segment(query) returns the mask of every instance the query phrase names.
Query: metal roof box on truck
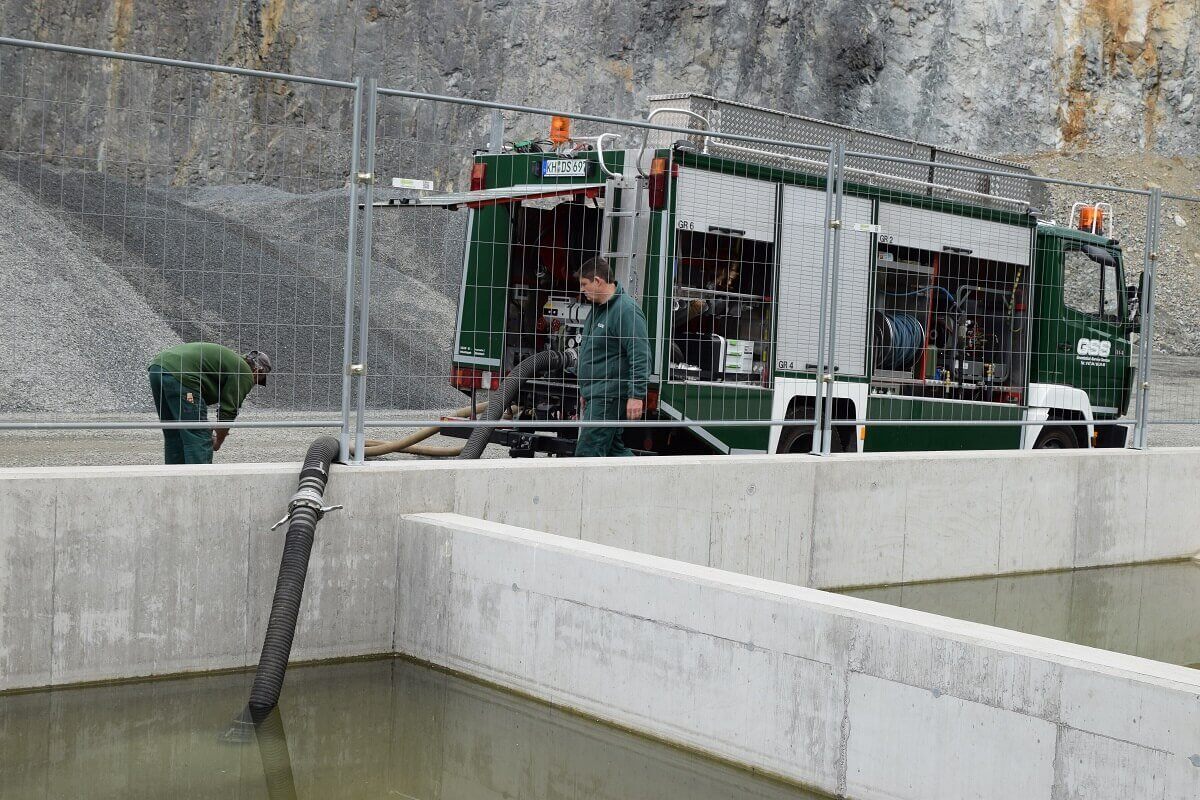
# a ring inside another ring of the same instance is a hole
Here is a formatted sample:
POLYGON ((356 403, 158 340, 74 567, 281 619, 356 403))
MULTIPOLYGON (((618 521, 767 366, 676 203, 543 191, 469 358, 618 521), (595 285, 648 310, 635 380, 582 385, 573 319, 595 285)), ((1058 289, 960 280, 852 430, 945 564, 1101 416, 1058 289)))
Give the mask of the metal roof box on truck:
MULTIPOLYGON (((848 153, 847 168, 848 180, 946 199, 966 200, 995 207, 1041 209, 1045 203, 1045 185, 1035 180, 1024 180, 992 174, 998 172, 1034 176, 1027 165, 739 102, 691 92, 650 95, 650 113, 664 126, 706 129, 827 148, 840 142, 848 153), (906 160, 902 161, 857 158, 853 153, 865 153, 906 160), (990 170, 988 174, 968 172, 962 168, 990 170)), ((815 152, 807 157, 794 148, 762 143, 749 145, 716 137, 707 137, 708 153, 824 176, 825 159, 815 152)), ((680 136, 663 131, 650 134, 653 147, 668 147, 680 136)), ((706 137, 698 135, 688 138, 696 147, 703 148, 706 137)))

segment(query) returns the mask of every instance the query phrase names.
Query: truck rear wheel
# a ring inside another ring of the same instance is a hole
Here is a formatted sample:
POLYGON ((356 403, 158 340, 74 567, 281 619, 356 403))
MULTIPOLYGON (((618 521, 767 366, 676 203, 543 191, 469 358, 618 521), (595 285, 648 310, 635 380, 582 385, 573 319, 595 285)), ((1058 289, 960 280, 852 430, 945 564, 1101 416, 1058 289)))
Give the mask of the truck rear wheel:
MULTIPOLYGON (((801 453, 808 453, 812 451, 814 436, 814 427, 790 427, 783 430, 777 449, 778 454, 801 453)), ((830 449, 831 453, 837 453, 844 452, 840 434, 835 427, 831 432, 831 440, 830 449)))
POLYGON ((1079 447, 1075 432, 1070 427, 1060 426, 1051 426, 1043 429, 1039 435, 1034 445, 1034 449, 1074 449, 1079 447))

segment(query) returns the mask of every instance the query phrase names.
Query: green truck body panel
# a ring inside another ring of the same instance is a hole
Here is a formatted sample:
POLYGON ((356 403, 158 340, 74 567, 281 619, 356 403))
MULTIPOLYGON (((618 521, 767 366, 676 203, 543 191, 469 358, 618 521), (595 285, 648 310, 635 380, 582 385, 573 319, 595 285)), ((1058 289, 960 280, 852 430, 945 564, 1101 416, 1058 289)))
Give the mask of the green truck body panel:
MULTIPOLYGON (((870 427, 864 443, 865 452, 885 452, 919 450, 1012 449, 1020 446, 1021 426, 981 425, 925 425, 880 425, 870 427)), ((884 395, 871 395, 868 400, 868 419, 880 420, 960 421, 964 419, 993 421, 1021 419, 1024 411, 1022 407, 1011 405, 941 401, 884 395)))
POLYGON ((470 239, 472 245, 465 260, 465 279, 458 324, 459 333, 454 360, 474 364, 500 364, 503 348, 511 222, 508 209, 503 204, 476 209, 472 215, 470 239))
MULTIPOLYGON (((665 403, 681 414, 683 419, 702 420, 758 420, 771 418, 772 392, 768 390, 739 387, 726 387, 673 382, 663 382, 659 402, 665 403)), ((707 432, 731 449, 766 451, 770 429, 766 425, 759 427, 752 426, 710 427, 707 432)))

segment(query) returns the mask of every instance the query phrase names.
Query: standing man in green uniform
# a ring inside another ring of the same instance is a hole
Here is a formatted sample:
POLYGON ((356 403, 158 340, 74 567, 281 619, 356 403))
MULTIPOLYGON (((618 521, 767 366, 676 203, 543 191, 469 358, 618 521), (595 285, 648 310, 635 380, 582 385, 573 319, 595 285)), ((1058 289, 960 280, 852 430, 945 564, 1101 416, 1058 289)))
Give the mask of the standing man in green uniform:
MULTIPOLYGON (((235 419, 244 400, 255 385, 266 385, 266 376, 273 369, 267 353, 253 350, 243 355, 219 344, 195 342, 175 346, 159 353, 149 365, 149 382, 160 421, 204 421, 208 419, 207 405, 218 404, 218 421, 231 421, 235 419)), ((163 429, 165 464, 212 463, 214 450, 219 450, 229 431, 229 427, 212 429, 163 429)))
MULTIPOLYGON (((614 281, 610 265, 605 259, 597 257, 586 261, 579 274, 581 292, 593 305, 584 326, 583 341, 579 349, 577 370, 582 408, 581 419, 585 421, 630 419, 637 420, 643 416, 649 374, 650 354, 645 317, 637 303, 614 281)), ((584 427, 580 429, 575 455, 579 457, 628 456, 633 454, 622 440, 623 428, 613 427, 584 427)))

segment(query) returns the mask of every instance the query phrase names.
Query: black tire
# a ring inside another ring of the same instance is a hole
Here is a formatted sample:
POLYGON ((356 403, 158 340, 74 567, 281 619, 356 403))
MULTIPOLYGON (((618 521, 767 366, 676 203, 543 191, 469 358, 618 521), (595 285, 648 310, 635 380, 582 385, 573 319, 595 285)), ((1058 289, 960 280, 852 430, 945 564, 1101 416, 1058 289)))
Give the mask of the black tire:
MULTIPOLYGON (((785 428, 781 436, 777 449, 778 454, 810 453, 813 447, 814 427, 803 426, 785 428)), ((830 449, 831 453, 837 453, 844 452, 839 432, 835 427, 831 432, 831 438, 830 449)))
POLYGON ((1034 449, 1078 449, 1078 440, 1074 431, 1071 427, 1059 426, 1044 427, 1034 445, 1034 449))

